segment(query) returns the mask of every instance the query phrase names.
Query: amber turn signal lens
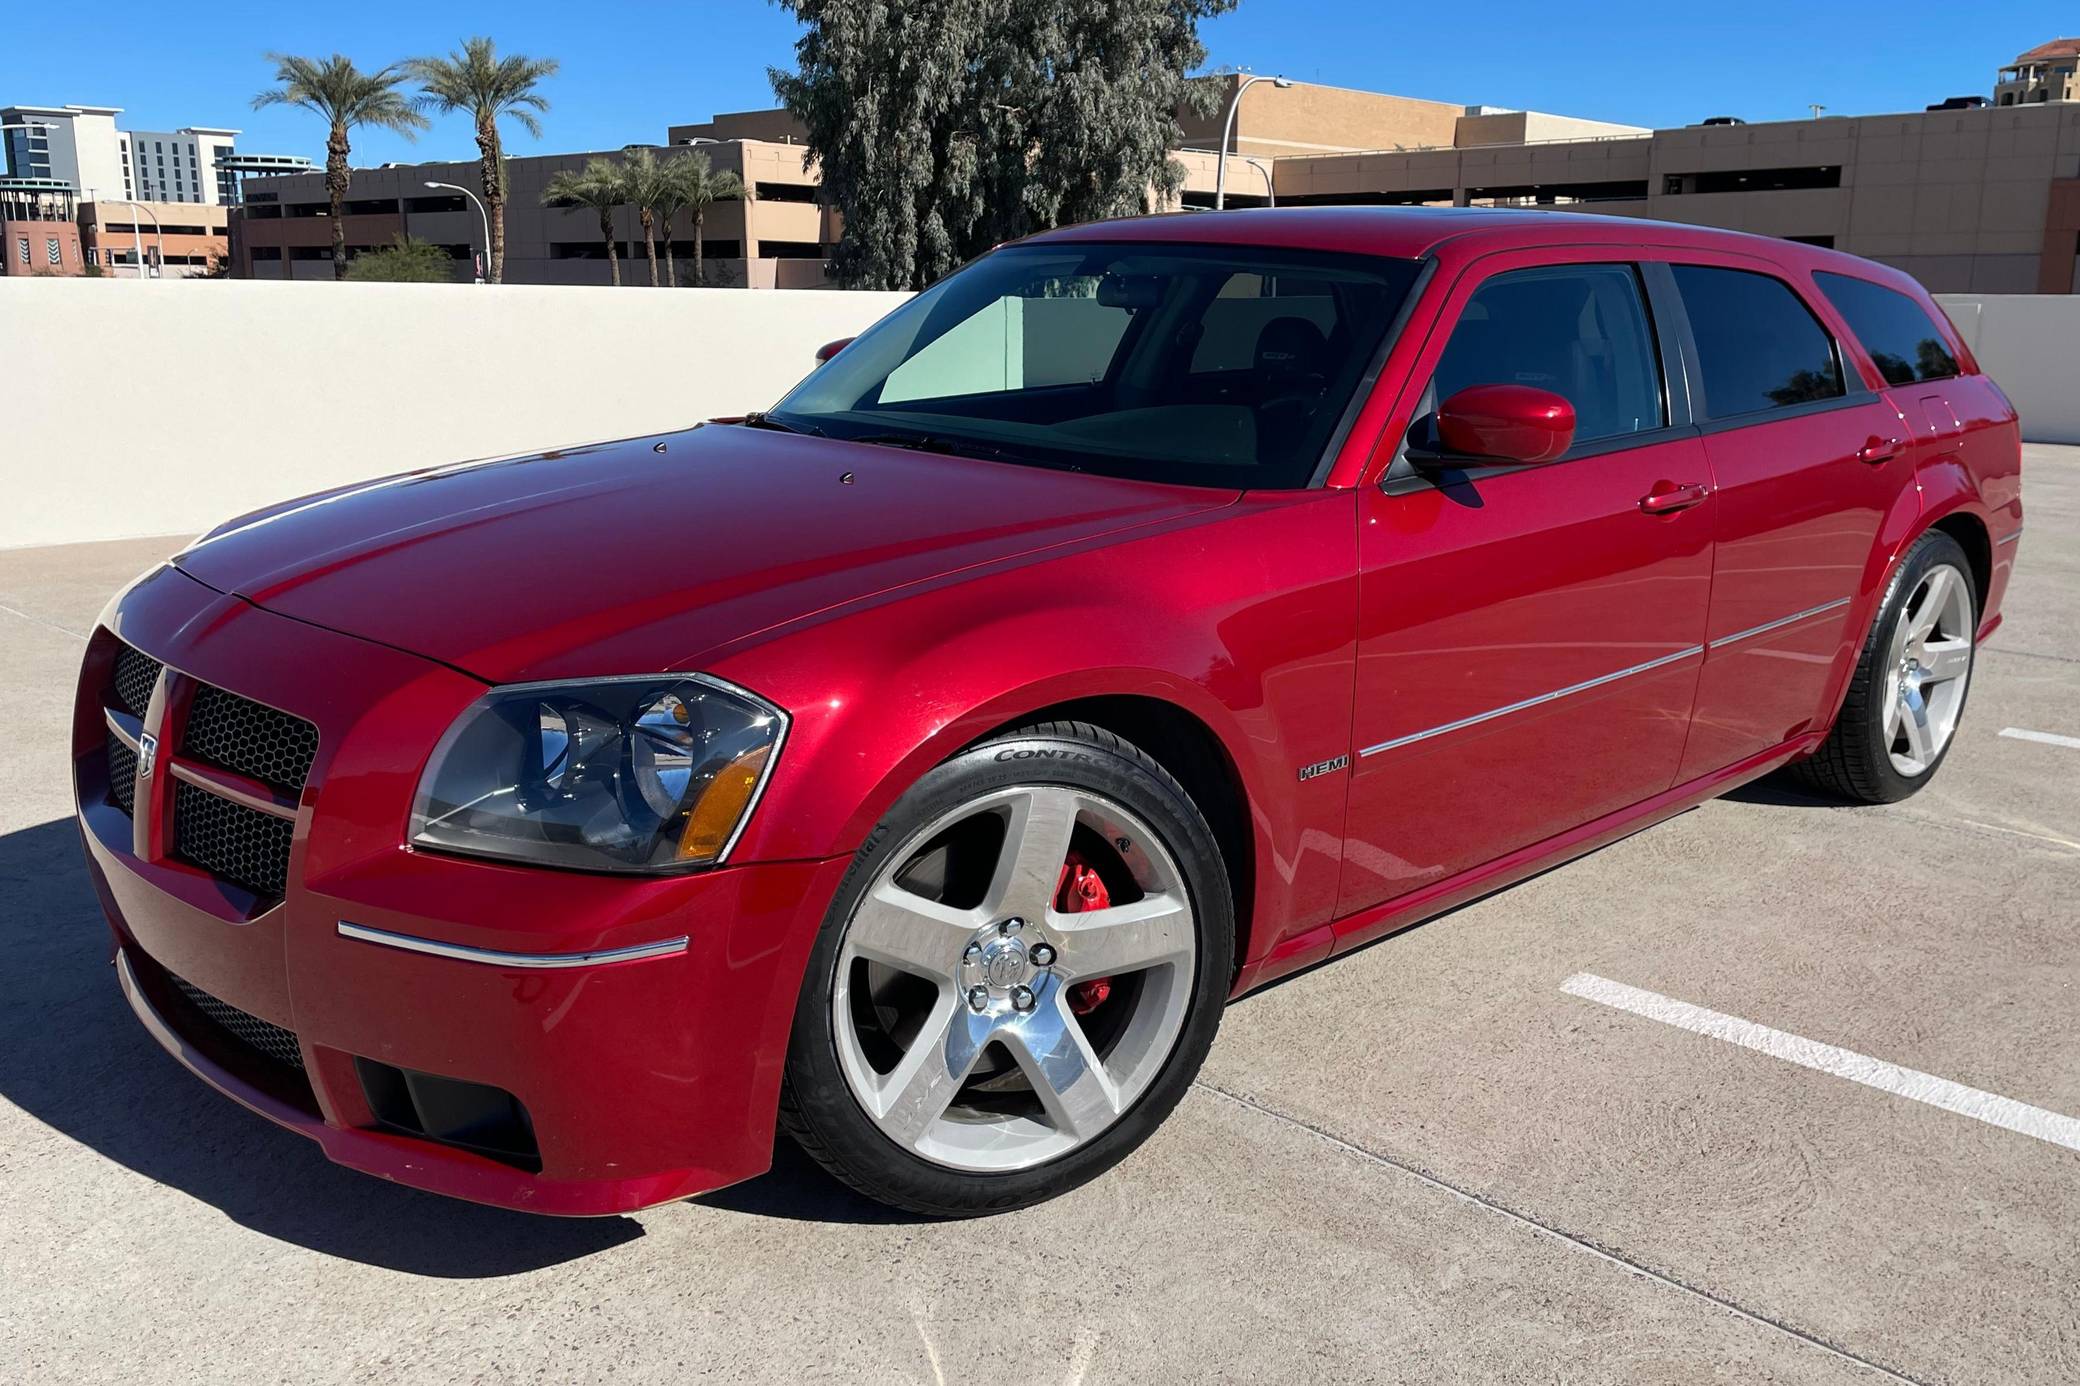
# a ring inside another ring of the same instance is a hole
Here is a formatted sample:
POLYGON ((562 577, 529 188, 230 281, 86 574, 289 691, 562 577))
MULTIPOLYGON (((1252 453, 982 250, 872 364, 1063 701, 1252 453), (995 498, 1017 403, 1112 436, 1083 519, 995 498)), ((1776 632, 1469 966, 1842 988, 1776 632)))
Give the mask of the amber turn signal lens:
POLYGON ((719 856, 744 814, 757 787, 772 749, 769 744, 751 749, 719 771, 704 790, 690 812, 680 840, 678 854, 680 860, 711 860, 719 856))

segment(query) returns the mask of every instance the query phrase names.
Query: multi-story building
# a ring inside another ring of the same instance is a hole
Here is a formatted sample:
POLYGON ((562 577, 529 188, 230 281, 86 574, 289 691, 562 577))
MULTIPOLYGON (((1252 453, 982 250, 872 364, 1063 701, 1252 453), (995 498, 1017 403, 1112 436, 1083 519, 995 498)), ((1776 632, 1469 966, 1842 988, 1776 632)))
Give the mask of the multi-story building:
MULTIPOLYGON (((784 112, 753 112, 671 129, 673 147, 652 147, 661 158, 696 146, 717 171, 737 174, 747 195, 708 207, 703 218, 702 239, 707 283, 737 287, 815 287, 828 283, 824 264, 839 234, 836 214, 816 201, 817 177, 805 164, 799 129, 784 112)), ((484 249, 477 211, 459 194, 426 186, 432 181, 479 188, 479 165, 473 160, 355 169, 344 212, 349 255, 383 247, 405 234, 448 248, 460 279, 468 279, 472 254, 484 249)), ((507 283, 606 284, 611 271, 595 211, 543 207, 542 192, 555 173, 627 151, 509 158, 505 222, 507 283)), ((329 199, 322 171, 304 175, 249 179, 245 202, 232 221, 234 272, 242 277, 324 279, 332 277, 329 199)), ((636 209, 624 206, 614 216, 614 241, 625 283, 648 283, 644 243, 636 209)), ((682 284, 691 283, 695 238, 690 218, 682 214, 672 227, 671 248, 682 284)))
POLYGON ((66 184, 80 200, 126 198, 142 201, 231 207, 239 202, 241 171, 309 168, 309 160, 298 157, 241 154, 236 148, 236 129, 192 126, 169 132, 120 130, 116 120, 122 108, 101 106, 0 106, 0 125, 11 126, 0 137, 8 177, 46 179, 66 184))
MULTIPOLYGON (((1302 84, 1255 83, 1241 97, 1225 178, 1225 205, 1366 204, 1560 208, 1719 226, 1840 248, 1903 268, 1939 292, 2080 293, 2080 102, 2049 96, 1972 109, 1747 124, 1717 123, 1659 130, 1485 106, 1462 106, 1302 84)), ((672 145, 695 145, 746 182, 746 198, 709 209, 707 252, 722 282, 760 287, 815 286, 840 228, 833 210, 820 205, 801 127, 784 111, 757 111, 671 128, 672 145)), ((356 171, 348 211, 349 249, 376 247, 403 231, 450 246, 460 274, 480 236, 464 200, 423 188, 426 179, 476 186, 474 162, 356 171)), ((507 272, 509 282, 605 283, 604 249, 593 213, 540 208, 540 189, 555 169, 583 164, 585 155, 512 160, 507 272)), ((239 271, 265 277, 328 277, 330 235, 322 176, 254 180, 234 232, 239 271)), ((1213 206, 1220 179, 1223 106, 1213 117, 1183 121, 1181 209, 1213 206)), ((630 282, 643 282, 634 210, 622 209, 614 233, 630 282)), ((2047 82, 2061 60, 2044 45, 2010 68, 2047 82)), ((682 221, 673 238, 681 261, 691 255, 690 230, 682 221)))
POLYGON ((1995 87, 1994 105, 2003 106, 2080 101, 2080 38, 2059 38, 2017 56, 2012 64, 2000 70, 1995 87))
POLYGON ((72 276, 85 272, 81 236, 75 220, 76 204, 71 188, 54 179, 11 178, 0 181, 0 276, 72 276))
POLYGON ((93 192, 119 196, 128 173, 115 120, 121 108, 75 105, 58 107, 30 106, 0 106, 0 125, 13 127, 3 133, 7 174, 10 178, 51 180, 68 187, 77 197, 93 192))
POLYGON ((140 257, 147 277, 192 278, 211 274, 229 255, 228 220, 230 208, 202 203, 122 201, 83 202, 78 209, 77 222, 85 264, 114 277, 137 277, 140 257))
POLYGON ((238 177, 229 169, 218 166, 221 159, 236 158, 235 140, 238 130, 187 127, 174 132, 120 132, 126 179, 124 196, 143 201, 189 203, 217 206, 236 205, 240 196, 238 177))

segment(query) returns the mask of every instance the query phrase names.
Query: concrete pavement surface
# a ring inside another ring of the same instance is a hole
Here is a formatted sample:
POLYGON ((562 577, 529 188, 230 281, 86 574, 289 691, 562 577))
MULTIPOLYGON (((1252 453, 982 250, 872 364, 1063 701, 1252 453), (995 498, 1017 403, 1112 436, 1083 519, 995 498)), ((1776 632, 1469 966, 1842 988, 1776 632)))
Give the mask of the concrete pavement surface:
POLYGON ((138 1027, 119 997, 68 808, 65 727, 80 644, 108 594, 178 540, 0 552, 0 1124, 0 1381, 845 1381, 1422 1380, 1617 1382, 2074 1382, 2080 1373, 2080 1149, 2056 1139, 2080 1104, 2080 747, 2000 736, 2006 727, 2080 739, 2080 448, 2029 447, 2024 537, 2003 628, 1981 653, 1964 728, 1936 783, 1908 803, 1876 809, 1823 804, 1776 780, 1758 784, 1233 1006, 1199 1085, 1148 1147, 1090 1187, 1029 1212, 958 1224, 918 1222, 858 1200, 784 1145, 771 1175, 708 1197, 624 1218, 556 1222, 449 1202, 344 1171, 183 1073, 138 1027), (1586 973, 2041 1110, 2014 1130, 1561 990, 1586 973))

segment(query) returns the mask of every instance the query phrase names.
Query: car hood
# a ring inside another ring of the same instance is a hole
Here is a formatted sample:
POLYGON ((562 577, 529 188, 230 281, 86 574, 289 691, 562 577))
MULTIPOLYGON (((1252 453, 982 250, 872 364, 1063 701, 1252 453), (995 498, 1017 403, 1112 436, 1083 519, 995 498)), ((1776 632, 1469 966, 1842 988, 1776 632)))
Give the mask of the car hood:
POLYGON ((685 432, 422 471, 295 501, 228 522, 175 558, 196 580, 275 612, 438 660, 493 683, 690 668, 705 652, 789 622, 967 568, 1229 505, 1240 493, 1149 484, 715 424, 685 432))

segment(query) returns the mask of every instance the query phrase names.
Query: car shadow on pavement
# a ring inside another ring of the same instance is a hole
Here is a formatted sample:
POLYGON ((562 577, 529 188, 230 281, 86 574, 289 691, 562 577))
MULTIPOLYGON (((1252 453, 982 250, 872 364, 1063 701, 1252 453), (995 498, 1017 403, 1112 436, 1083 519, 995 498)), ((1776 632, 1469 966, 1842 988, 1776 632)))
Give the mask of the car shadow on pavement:
POLYGON ((807 1155, 793 1140, 782 1133, 776 1139, 772 1169, 758 1177, 690 1200, 695 1204, 725 1212, 788 1220, 865 1225, 917 1224, 937 1220, 879 1204, 841 1183, 807 1155))
POLYGON ((0 836, 0 954, 10 961, 0 972, 0 1097, 61 1134, 158 1183, 180 1190, 255 1231, 326 1254, 407 1273, 444 1278, 492 1277, 540 1269, 604 1251, 643 1235, 632 1218, 556 1219, 488 1208, 399 1187, 332 1165, 310 1141, 274 1126, 215 1093, 183 1071, 138 1025, 122 998, 109 965, 109 934, 84 863, 76 827, 66 818, 0 836))
POLYGON ((1778 807, 1844 809, 1855 806, 1810 788, 1788 772, 1780 771, 1739 786, 1722 796, 1729 801, 1760 806, 1778 807))

